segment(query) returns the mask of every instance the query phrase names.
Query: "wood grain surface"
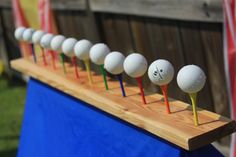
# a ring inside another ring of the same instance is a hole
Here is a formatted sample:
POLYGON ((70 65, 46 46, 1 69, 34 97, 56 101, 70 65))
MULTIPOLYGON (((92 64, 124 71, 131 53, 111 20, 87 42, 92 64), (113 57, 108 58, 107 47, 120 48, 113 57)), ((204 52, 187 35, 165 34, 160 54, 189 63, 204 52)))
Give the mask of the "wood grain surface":
POLYGON ((93 12, 94 11, 101 12, 108 13, 106 12, 113 13, 133 15, 153 17, 172 19, 188 20, 193 21, 199 21, 218 22, 222 22, 223 18, 222 9, 222 2, 219 0, 127 0, 89 0, 89 4, 93 12))
MULTIPOLYGON (((177 19, 191 21, 195 21, 218 22, 222 22, 223 20, 222 4, 221 0, 51 0, 52 4, 52 8, 58 10, 85 10, 90 7, 92 11, 96 12, 111 13, 131 15, 137 15, 139 16, 154 17, 172 19, 177 19)), ((0 0, 0 8, 11 8, 11 0, 0 0)))
POLYGON ((11 67, 16 70, 21 72, 49 85, 61 91, 79 99, 87 103, 112 115, 132 124, 149 132, 170 142, 187 150, 193 150, 203 146, 232 133, 236 131, 236 122, 214 113, 198 108, 200 125, 196 127, 193 122, 193 115, 191 110, 191 106, 183 102, 176 100, 170 98, 171 114, 167 114, 165 108, 162 95, 151 93, 146 93, 147 105, 143 105, 140 97, 138 88, 135 86, 125 85, 125 89, 128 97, 122 98, 118 81, 109 79, 108 83, 110 90, 106 91, 102 80, 102 76, 93 74, 94 83, 91 87, 88 82, 86 72, 80 69, 79 73, 80 79, 75 79, 73 66, 66 64, 68 72, 67 77, 63 73, 60 63, 57 63, 57 70, 53 70, 51 64, 46 67, 40 62, 38 64, 34 64, 31 60, 19 59, 11 61, 11 67))

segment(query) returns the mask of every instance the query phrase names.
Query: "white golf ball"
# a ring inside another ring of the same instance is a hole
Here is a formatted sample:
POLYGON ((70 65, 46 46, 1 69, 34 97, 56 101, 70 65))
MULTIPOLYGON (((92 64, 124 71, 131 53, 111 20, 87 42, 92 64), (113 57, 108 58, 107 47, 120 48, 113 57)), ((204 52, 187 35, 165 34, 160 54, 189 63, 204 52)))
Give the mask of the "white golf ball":
POLYGON ((56 37, 55 35, 51 41, 51 44, 50 45, 52 50, 59 52, 59 53, 62 52, 62 45, 66 38, 62 35, 56 35, 56 37))
POLYGON ((62 47, 62 52, 66 55, 70 57, 74 55, 74 47, 77 42, 78 41, 74 38, 68 38, 63 42, 62 47))
POLYGON ((181 68, 177 75, 177 82, 178 86, 185 92, 188 93, 196 93, 200 91, 204 86, 206 81, 206 77, 205 74, 201 68, 195 65, 188 65, 181 68))
POLYGON ((35 44, 39 44, 41 39, 46 33, 45 32, 41 30, 36 30, 38 31, 35 31, 32 37, 32 42, 35 44))
POLYGON ((131 53, 133 54, 128 55, 124 61, 123 67, 124 65, 124 70, 127 74, 128 75, 131 77, 135 78, 143 76, 147 70, 147 62, 145 58, 141 54, 135 53, 131 53))
POLYGON ((28 28, 24 31, 23 36, 23 40, 27 42, 31 42, 30 43, 32 42, 32 38, 33 34, 35 31, 35 30, 31 28, 28 28))
POLYGON ((124 56, 122 53, 115 51, 110 53, 106 56, 106 57, 104 61, 104 68, 109 72, 112 74, 117 75, 117 74, 121 74, 124 70, 123 65, 125 57, 124 56))
POLYGON ((50 45, 51 41, 53 38, 54 37, 53 34, 49 33, 46 34, 41 38, 40 43, 43 48, 47 49, 51 49, 50 45))
POLYGON ((23 34, 26 29, 25 27, 19 27, 15 30, 14 35, 17 40, 23 40, 23 34))
POLYGON ((82 60, 86 60, 89 59, 89 53, 91 46, 92 48, 92 43, 89 41, 84 39, 79 41, 75 44, 74 50, 75 54, 78 58, 82 60))
POLYGON ((89 55, 92 62, 98 65, 100 65, 104 64, 105 57, 110 53, 110 49, 109 48, 106 44, 101 43, 97 43, 99 44, 96 44, 93 46, 92 47, 90 50, 90 51, 89 55))
POLYGON ((170 83, 174 76, 174 69, 172 65, 169 61, 163 59, 159 59, 155 61, 149 66, 148 73, 149 79, 155 84, 160 86, 164 85, 168 85, 166 84, 170 83))

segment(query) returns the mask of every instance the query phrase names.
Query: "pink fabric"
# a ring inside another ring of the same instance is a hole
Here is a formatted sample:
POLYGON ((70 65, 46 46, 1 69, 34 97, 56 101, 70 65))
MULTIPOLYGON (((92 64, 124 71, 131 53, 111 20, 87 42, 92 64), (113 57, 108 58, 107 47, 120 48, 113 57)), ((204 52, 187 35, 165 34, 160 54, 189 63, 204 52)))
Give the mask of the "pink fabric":
POLYGON ((40 24, 40 28, 45 31, 49 33, 54 33, 53 26, 52 14, 50 0, 39 0, 39 6, 38 4, 39 10, 39 14, 40 24))
POLYGON ((12 0, 12 5, 14 18, 15 22, 15 26, 18 27, 20 26, 29 27, 28 21, 26 19, 21 6, 20 4, 20 0, 12 0))
MULTIPOLYGON (((20 4, 20 0, 12 0, 13 16, 14 16, 15 26, 16 28, 21 26, 28 27, 29 27, 28 21, 26 19, 21 6, 20 4)), ((20 42, 20 48, 21 56, 27 56, 31 54, 27 54, 30 52, 30 48, 24 43, 20 42)))
MULTIPOLYGON (((236 42, 235 33, 236 27, 235 4, 235 0, 223 0, 224 11, 225 15, 224 20, 225 18, 224 25, 224 51, 225 63, 225 67, 227 83, 229 97, 231 105, 231 118, 235 120, 236 120, 236 46, 236 42)), ((232 136, 231 149, 231 157, 236 157, 236 136, 234 135, 232 136)))

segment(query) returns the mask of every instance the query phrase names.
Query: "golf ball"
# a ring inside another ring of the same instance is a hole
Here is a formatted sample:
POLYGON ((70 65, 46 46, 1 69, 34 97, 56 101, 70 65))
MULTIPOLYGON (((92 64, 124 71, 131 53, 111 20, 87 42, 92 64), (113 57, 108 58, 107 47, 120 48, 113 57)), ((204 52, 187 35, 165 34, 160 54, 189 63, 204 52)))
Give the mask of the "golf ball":
POLYGON ((89 53, 91 46, 92 48, 92 43, 89 41, 84 39, 79 41, 75 44, 74 50, 75 54, 78 58, 82 60, 86 60, 89 59, 89 53))
POLYGON ((200 91, 204 86, 206 81, 206 77, 205 74, 201 68, 195 65, 188 65, 181 68, 177 75, 177 82, 178 86, 185 92, 188 93, 196 93, 200 91))
POLYGON ((41 38, 40 43, 43 48, 47 49, 51 49, 50 45, 51 41, 53 38, 54 37, 53 34, 49 33, 46 34, 41 38))
POLYGON ((136 78, 143 76, 147 70, 147 62, 145 58, 141 54, 135 53, 131 53, 133 54, 128 55, 124 61, 123 67, 124 65, 124 70, 127 74, 128 75, 131 77, 136 78))
POLYGON ((99 44, 96 44, 90 49, 90 53, 89 53, 91 61, 96 64, 99 65, 105 64, 104 63, 105 57, 110 53, 110 49, 109 48, 106 44, 101 43, 97 43, 99 44))
POLYGON ((52 50, 59 52, 62 52, 62 45, 66 38, 62 35, 56 35, 56 37, 55 35, 51 41, 50 45, 52 50))
POLYGON ((39 44, 41 39, 46 33, 45 32, 41 30, 36 30, 38 31, 35 31, 32 37, 32 42, 35 44, 39 44))
POLYGON ((63 42, 62 47, 62 52, 66 55, 70 57, 74 55, 74 47, 77 42, 78 41, 74 38, 68 38, 63 42))
POLYGON ((124 56, 122 53, 115 51, 110 53, 106 56, 106 57, 104 61, 104 68, 109 72, 112 74, 116 75, 122 73, 124 70, 123 65, 125 57, 124 56))
POLYGON ((160 86, 164 85, 168 85, 166 84, 170 83, 174 76, 174 69, 172 65, 169 61, 163 59, 159 59, 155 61, 149 66, 148 73, 149 79, 155 84, 160 86))
POLYGON ((30 43, 32 42, 32 37, 35 30, 31 28, 27 28, 23 33, 23 40, 27 42, 31 42, 30 43))
POLYGON ((23 34, 26 29, 25 27, 19 27, 15 30, 14 35, 17 40, 22 40, 23 38, 23 34))

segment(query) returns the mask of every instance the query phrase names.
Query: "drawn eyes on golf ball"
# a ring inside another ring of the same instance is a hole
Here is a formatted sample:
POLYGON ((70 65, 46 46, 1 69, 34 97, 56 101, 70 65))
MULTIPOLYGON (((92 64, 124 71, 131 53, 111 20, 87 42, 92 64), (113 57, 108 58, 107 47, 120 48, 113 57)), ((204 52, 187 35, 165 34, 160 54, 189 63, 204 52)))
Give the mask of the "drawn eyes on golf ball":
POLYGON ((148 73, 149 78, 151 81, 153 83, 160 86, 164 85, 168 85, 166 84, 170 83, 174 76, 174 69, 172 65, 169 61, 163 59, 159 59, 155 61, 149 66, 148 73))
POLYGON ((162 81, 163 79, 162 74, 160 74, 164 71, 161 69, 159 70, 157 67, 153 72, 153 76, 154 78, 158 78, 159 77, 162 81))

